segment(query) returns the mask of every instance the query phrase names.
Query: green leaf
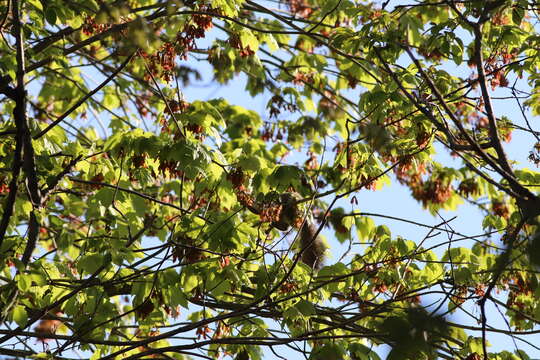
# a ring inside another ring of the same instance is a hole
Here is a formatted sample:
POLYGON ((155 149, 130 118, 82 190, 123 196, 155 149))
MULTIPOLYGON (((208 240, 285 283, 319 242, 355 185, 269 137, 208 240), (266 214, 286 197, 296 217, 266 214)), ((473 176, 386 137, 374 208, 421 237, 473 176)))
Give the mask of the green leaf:
POLYGON ((353 359, 372 360, 380 360, 379 356, 371 349, 365 345, 360 343, 354 342, 350 344, 349 345, 348 349, 353 359))
POLYGON ((287 165, 283 165, 275 168, 269 180, 271 184, 275 186, 279 189, 286 190, 289 186, 293 186, 296 189, 300 189, 302 186, 302 179, 305 179, 305 175, 303 171, 299 168, 295 166, 287 165))
POLYGON ((286 309, 283 313, 284 319, 295 320, 299 318, 302 317, 302 313, 300 311, 297 307, 293 306, 286 309))
POLYGON ((238 164, 242 169, 255 172, 260 170, 263 166, 263 163, 260 157, 256 156, 246 157, 248 156, 242 156, 239 160, 238 164))
POLYGON ((84 256, 78 261, 77 268, 80 273, 88 274, 92 274, 96 272, 104 263, 104 256, 100 254, 95 253, 91 253, 84 256))
POLYGON ((472 273, 470 269, 466 267, 461 267, 461 268, 454 270, 454 278, 457 283, 468 283, 472 281, 473 277, 472 273))
POLYGON ((20 305, 18 305, 14 307, 13 312, 13 321, 15 321, 19 327, 24 328, 26 325, 28 321, 28 315, 24 306, 20 305))
POLYGON ((44 15, 47 22, 51 25, 55 25, 57 20, 57 14, 55 8, 51 7, 47 7, 45 10, 44 15))
POLYGON ((240 39, 243 47, 247 48, 248 47, 253 51, 257 51, 259 47, 259 42, 257 38, 249 29, 243 28, 243 29, 240 34, 240 39))
POLYGON ((310 302, 305 300, 300 300, 295 306, 303 316, 310 316, 315 314, 316 313, 314 305, 310 302))
POLYGON ((185 292, 189 292, 199 286, 199 279, 197 275, 187 275, 183 278, 182 285, 182 290, 185 292))
POLYGON ((336 344, 326 344, 319 349, 313 352, 311 356, 310 355, 310 360, 313 359, 321 360, 326 359, 334 359, 338 360, 343 358, 345 354, 343 347, 336 344))
POLYGON ((184 293, 177 287, 173 287, 169 289, 170 298, 171 302, 170 306, 175 306, 180 305, 185 308, 188 309, 188 304, 187 299, 184 293))
POLYGON ((30 288, 32 284, 32 280, 30 275, 23 274, 19 274, 17 277, 17 287, 18 287, 20 291, 25 292, 30 289, 30 288))

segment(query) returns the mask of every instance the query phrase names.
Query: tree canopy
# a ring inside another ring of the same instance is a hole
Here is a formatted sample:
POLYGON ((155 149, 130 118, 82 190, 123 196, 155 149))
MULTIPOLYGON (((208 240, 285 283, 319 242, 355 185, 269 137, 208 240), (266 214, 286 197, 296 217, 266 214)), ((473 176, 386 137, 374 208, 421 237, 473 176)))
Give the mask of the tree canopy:
POLYGON ((540 114, 540 4, 531 0, 429 0, 379 1, 357 0, 4 0, 0 5, 0 351, 2 358, 83 359, 378 359, 385 348, 389 359, 526 359, 536 353, 540 319, 540 236, 538 218, 540 214, 540 139, 535 122, 540 114), (436 220, 430 224, 414 219, 396 197, 394 214, 373 213, 363 197, 367 192, 374 199, 390 187, 401 187, 436 220), (207 99, 191 95, 206 81, 242 94, 241 104, 223 96, 207 99), (467 227, 455 227, 447 214, 459 216, 462 207, 476 208, 479 233, 467 227), (396 223, 414 225, 417 237, 404 237, 396 223), (509 344, 507 349, 489 347, 494 336, 509 344), (252 98, 266 99, 266 109, 253 109, 252 98))

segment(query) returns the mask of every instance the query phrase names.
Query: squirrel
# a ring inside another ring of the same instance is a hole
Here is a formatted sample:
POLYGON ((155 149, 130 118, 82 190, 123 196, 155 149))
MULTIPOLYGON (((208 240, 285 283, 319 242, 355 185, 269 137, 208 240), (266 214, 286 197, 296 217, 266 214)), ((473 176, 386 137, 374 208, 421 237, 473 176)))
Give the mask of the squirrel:
MULTIPOLYGON (((318 229, 307 217, 300 226, 299 236, 301 257, 300 260, 311 268, 317 270, 321 268, 324 262, 326 254, 327 246, 318 234, 318 229)), ((272 226, 282 231, 287 231, 292 226, 298 224, 297 220, 301 215, 298 208, 299 195, 297 193, 287 192, 280 195, 280 199, 281 209, 278 221, 273 221, 272 226)))

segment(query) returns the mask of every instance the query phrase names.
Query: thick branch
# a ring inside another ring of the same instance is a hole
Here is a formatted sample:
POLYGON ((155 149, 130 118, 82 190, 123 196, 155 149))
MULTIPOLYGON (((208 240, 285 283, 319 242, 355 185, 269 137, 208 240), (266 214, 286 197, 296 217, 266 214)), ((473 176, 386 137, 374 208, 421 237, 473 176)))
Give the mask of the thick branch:
POLYGON ((487 318, 485 308, 486 302, 490 297, 491 293, 497 284, 504 271, 510 263, 510 257, 519 234, 525 224, 526 219, 522 219, 518 225, 514 228, 509 229, 506 234, 508 243, 507 249, 501 255, 497 260, 494 267, 494 272, 491 280, 483 297, 478 302, 480 306, 481 314, 482 340, 483 345, 484 359, 488 360, 487 343, 486 335, 487 323, 487 318))
MULTIPOLYGON (((13 99, 16 104, 13 112, 16 129, 16 146, 13 160, 12 175, 12 179, 10 183, 10 191, 4 209, 2 220, 0 222, 0 245, 4 238, 13 212, 14 203, 16 199, 18 187, 18 180, 21 168, 25 171, 27 192, 34 209, 40 206, 40 193, 34 159, 34 152, 26 115, 25 65, 24 42, 20 12, 20 6, 19 1, 15 0, 12 2, 13 24, 13 30, 16 43, 17 79, 17 85, 13 92, 13 99)), ((30 215, 28 230, 28 241, 22 257, 22 263, 27 263, 34 249, 39 233, 39 223, 33 209, 30 215)))
POLYGON ((491 141, 498 157, 497 162, 508 174, 514 176, 513 171, 508 161, 500 140, 496 119, 491 101, 491 98, 487 86, 487 81, 484 66, 484 61, 482 51, 482 28, 478 23, 474 28, 475 40, 474 38, 475 52, 474 58, 478 74, 478 80, 481 90, 484 104, 489 123, 489 130, 491 141))
POLYGON ((34 151, 26 114, 26 106, 25 71, 25 58, 23 33, 19 1, 13 0, 12 5, 13 21, 13 25, 16 42, 17 76, 17 86, 15 90, 15 96, 16 106, 14 112, 18 141, 22 141, 22 167, 25 173, 27 192, 33 207, 30 217, 28 227, 28 239, 21 261, 27 264, 34 249, 39 235, 39 222, 34 211, 41 206, 41 198, 34 158, 34 151))

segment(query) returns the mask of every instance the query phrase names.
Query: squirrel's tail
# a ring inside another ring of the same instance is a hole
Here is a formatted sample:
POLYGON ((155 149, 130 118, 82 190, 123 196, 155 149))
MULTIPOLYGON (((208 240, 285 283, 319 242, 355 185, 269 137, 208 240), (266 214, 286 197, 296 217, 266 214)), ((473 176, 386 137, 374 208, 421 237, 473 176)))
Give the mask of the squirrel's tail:
POLYGON ((327 247, 325 243, 317 234, 318 228, 313 224, 311 222, 305 221, 300 231, 301 249, 302 253, 301 257, 301 261, 313 269, 320 269, 323 265, 326 253, 327 247))

